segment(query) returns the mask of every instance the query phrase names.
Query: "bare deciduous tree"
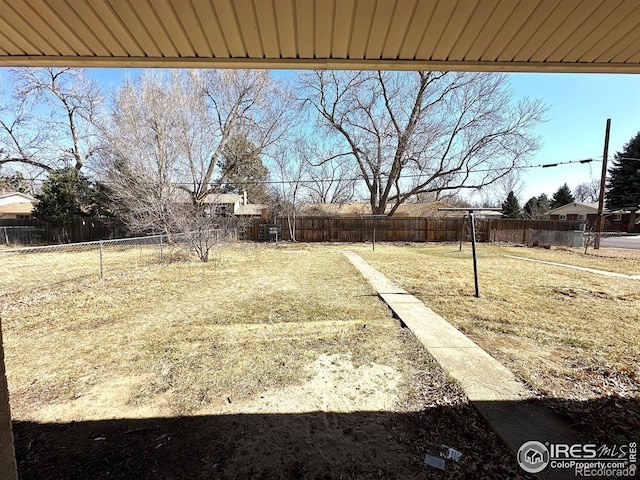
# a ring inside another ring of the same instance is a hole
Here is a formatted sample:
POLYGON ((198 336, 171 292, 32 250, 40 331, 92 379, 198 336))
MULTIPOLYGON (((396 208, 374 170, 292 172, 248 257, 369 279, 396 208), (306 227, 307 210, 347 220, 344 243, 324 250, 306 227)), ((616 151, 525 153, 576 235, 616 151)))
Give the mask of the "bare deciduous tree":
POLYGON ((311 143, 299 141, 297 151, 299 161, 306 163, 307 178, 303 184, 312 202, 324 204, 331 203, 345 203, 353 200, 357 189, 357 174, 350 162, 344 162, 344 155, 332 155, 326 147, 315 142, 311 143))
POLYGON ((93 126, 102 104, 102 96, 97 83, 88 79, 81 68, 50 68, 17 68, 10 71, 13 88, 12 101, 0 108, 0 165, 14 163, 29 167, 35 167, 37 171, 48 171, 71 164, 78 170, 82 169, 95 153, 97 144, 93 126))
POLYGON ((214 170, 222 155, 225 145, 235 135, 242 134, 255 148, 254 154, 258 155, 274 144, 285 133, 288 122, 287 116, 289 109, 285 102, 287 96, 275 82, 268 71, 255 70, 195 70, 188 73, 200 101, 204 102, 210 117, 212 130, 209 135, 214 142, 215 147, 205 161, 200 175, 201 181, 195 182, 193 193, 196 199, 211 192, 211 183, 214 177, 214 170))
MULTIPOLYGON (((179 86, 169 92, 163 84, 160 77, 153 74, 143 74, 139 79, 126 81, 121 87, 113 100, 110 119, 101 126, 105 146, 100 152, 102 174, 112 187, 117 212, 125 221, 131 230, 140 233, 171 233, 172 211, 178 191, 177 178, 183 142, 189 144, 188 134, 197 132, 196 128, 189 129, 183 118, 191 113, 192 123, 197 125, 201 111, 190 111, 186 98, 182 98, 179 86)), ((186 156, 193 152, 187 151, 186 156)))
POLYGON ((317 71, 302 76, 304 102, 316 109, 322 124, 342 141, 343 151, 355 165, 367 186, 373 214, 383 214, 391 202, 390 215, 411 196, 420 193, 482 187, 491 184, 519 165, 538 148, 538 141, 531 129, 543 119, 545 108, 540 102, 525 100, 513 104, 506 77, 500 74, 445 72, 351 72, 317 71))
POLYGON ((588 182, 584 182, 576 186, 573 192, 576 201, 581 202, 598 202, 599 198, 600 188, 600 181, 597 179, 593 179, 588 182))
POLYGON ((296 224, 300 201, 304 194, 304 181, 308 173, 309 164, 300 157, 300 152, 305 150, 304 142, 283 142, 275 151, 273 162, 275 166, 272 171, 276 187, 272 193, 272 202, 271 209, 274 217, 286 215, 290 237, 292 241, 296 242, 296 224))
POLYGON ((226 217, 218 217, 209 214, 191 204, 173 205, 172 211, 174 231, 181 232, 177 235, 182 238, 196 254, 201 262, 207 263, 209 259, 209 254, 212 248, 228 240, 234 236, 232 231, 236 225, 232 218, 226 217))
POLYGON ((416 202, 428 203, 435 202, 443 202, 455 207, 472 207, 472 205, 468 198, 466 197, 458 191, 445 191, 441 192, 438 191, 434 192, 429 192, 416 194, 415 199, 416 202))
POLYGON ((193 71, 175 70, 170 72, 146 72, 137 78, 126 82, 116 93, 109 122, 101 126, 105 142, 102 154, 104 171, 114 191, 115 198, 122 208, 121 215, 133 230, 170 232, 181 231, 185 225, 197 220, 199 232, 207 218, 212 227, 217 221, 211 211, 212 197, 220 192, 216 170, 227 142, 236 135, 241 135, 254 145, 258 153, 269 147, 285 129, 286 117, 282 95, 268 72, 209 70, 193 71), (193 217, 176 223, 176 218, 186 215, 193 217))
POLYGON ((510 193, 513 193, 518 200, 520 200, 524 185, 520 177, 519 171, 515 170, 511 170, 491 184, 487 185, 480 189, 477 195, 482 205, 500 207, 510 193))
POLYGON ((45 148, 48 143, 46 136, 50 130, 36 127, 31 104, 25 101, 19 101, 15 98, 9 99, 6 92, 4 96, 6 102, 0 106, 0 166, 13 163, 22 165, 23 169, 32 174, 45 171, 50 171, 53 167, 45 157, 45 148))

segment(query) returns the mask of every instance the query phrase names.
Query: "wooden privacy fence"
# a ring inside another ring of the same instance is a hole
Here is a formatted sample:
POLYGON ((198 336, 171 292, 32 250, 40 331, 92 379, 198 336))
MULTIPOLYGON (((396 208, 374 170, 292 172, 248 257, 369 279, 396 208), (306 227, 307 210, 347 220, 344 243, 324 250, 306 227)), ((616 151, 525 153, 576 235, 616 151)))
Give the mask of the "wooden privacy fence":
MULTIPOLYGON (((458 241, 462 238, 469 239, 468 218, 457 217, 441 218, 345 217, 300 217, 295 219, 295 235, 297 241, 310 242, 372 242, 375 236, 375 241, 398 242, 435 242, 458 241)), ((532 232, 545 231, 564 231, 579 230, 580 222, 519 220, 505 219, 476 219, 476 233, 478 241, 507 241, 517 243, 527 243, 532 237, 532 232)), ((259 225, 274 221, 262 219, 253 219, 246 232, 245 238, 259 241, 259 225)), ((280 217, 274 220, 281 228, 282 240, 291 240, 289 227, 294 221, 285 217, 280 217)))
POLYGON ((60 229, 51 226, 42 220, 34 219, 0 219, 0 245, 38 245, 65 242, 73 243, 121 238, 127 236, 127 231, 123 224, 113 218, 105 217, 75 217, 66 230, 66 238, 62 241, 60 229))

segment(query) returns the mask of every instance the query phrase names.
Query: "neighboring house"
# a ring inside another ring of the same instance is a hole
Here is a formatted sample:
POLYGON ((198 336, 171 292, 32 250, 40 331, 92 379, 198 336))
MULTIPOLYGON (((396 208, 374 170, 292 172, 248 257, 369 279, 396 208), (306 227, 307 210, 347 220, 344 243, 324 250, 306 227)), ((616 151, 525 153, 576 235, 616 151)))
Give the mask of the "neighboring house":
MULTIPOLYGON (((550 220, 561 221, 578 221, 586 224, 586 229, 595 228, 598 216, 598 203, 573 202, 550 211, 548 214, 550 220)), ((627 231, 630 218, 630 212, 626 211, 611 211, 604 209, 604 220, 603 231, 627 231)), ((640 231, 640 215, 637 215, 634 231, 640 231)))
MULTIPOLYGON (((594 227, 597 220, 598 208, 598 203, 573 202, 569 204, 559 207, 548 212, 549 218, 550 220, 559 221, 579 221, 594 227)), ((609 212, 605 210, 605 215, 609 215, 609 212)))
POLYGON ((299 209, 299 215, 304 216, 331 217, 357 217, 371 215, 371 207, 369 203, 353 202, 349 202, 345 203, 306 203, 301 205, 299 209))
POLYGON ((268 218, 268 206, 261 204, 241 204, 234 208, 234 216, 245 218, 250 217, 255 217, 268 218))
MULTIPOLYGON (((244 218, 253 217, 262 217, 266 218, 267 214, 267 206, 260 204, 250 204, 245 191, 242 195, 225 193, 223 194, 210 194, 206 196, 203 203, 209 206, 210 211, 215 210, 215 214, 220 215, 231 215, 244 218)), ((179 202, 186 202, 191 201, 186 193, 179 196, 179 202)))
POLYGON ((204 199, 204 203, 215 209, 217 214, 222 215, 235 215, 236 211, 239 209, 243 202, 243 196, 238 194, 209 194, 204 199))
POLYGON ((9 192, 0 194, 0 219, 29 219, 33 218, 32 212, 37 201, 35 198, 27 194, 16 192, 9 192))
MULTIPOLYGON (((399 205, 392 217, 434 217, 457 216, 461 214, 459 211, 440 211, 439 208, 451 208, 451 205, 441 201, 434 201, 436 202, 420 203, 406 203, 399 205)), ((387 206, 386 212, 391 211, 392 206, 387 206)))

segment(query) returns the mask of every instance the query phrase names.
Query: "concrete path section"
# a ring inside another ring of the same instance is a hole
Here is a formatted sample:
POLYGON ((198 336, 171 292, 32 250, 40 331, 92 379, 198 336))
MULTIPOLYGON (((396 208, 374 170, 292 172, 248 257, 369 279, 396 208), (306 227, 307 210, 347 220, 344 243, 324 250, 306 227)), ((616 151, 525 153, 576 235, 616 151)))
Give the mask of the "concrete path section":
POLYGON ((574 269, 588 272, 601 275, 620 278, 633 279, 640 280, 640 275, 630 275, 613 272, 602 270, 559 263, 535 259, 524 257, 509 255, 504 254, 504 257, 540 263, 556 266, 574 269))
POLYGON ((360 257, 349 251, 344 253, 369 281, 380 296, 401 320, 415 335, 443 367, 450 376, 456 379, 472 401, 518 401, 533 398, 532 394, 515 377, 511 372, 449 323, 426 306, 418 299, 394 284, 360 257))
POLYGON ((372 285, 378 294, 400 319, 415 335, 451 378, 458 382, 473 404, 510 449, 517 452, 521 445, 531 440, 548 441, 555 443, 578 443, 577 437, 566 422, 534 399, 535 395, 516 379, 515 375, 481 348, 415 297, 391 282, 382 274, 353 252, 345 251, 345 255, 372 285))

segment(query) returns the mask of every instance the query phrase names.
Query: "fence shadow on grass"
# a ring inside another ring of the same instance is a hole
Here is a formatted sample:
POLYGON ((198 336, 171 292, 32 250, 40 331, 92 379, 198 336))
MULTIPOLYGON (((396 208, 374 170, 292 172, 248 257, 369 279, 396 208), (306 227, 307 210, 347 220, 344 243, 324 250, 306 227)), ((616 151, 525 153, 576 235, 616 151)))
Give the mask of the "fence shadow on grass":
MULTIPOLYGON (((167 418, 121 419, 50 424, 15 421, 14 431, 20 479, 281 479, 384 478, 389 479, 452 478, 528 478, 517 465, 515 455, 504 447, 469 405, 441 405, 413 413, 378 412, 279 414, 238 414, 167 418), (460 462, 447 461, 446 473, 423 465, 425 452, 438 456, 443 444, 453 447, 463 452, 460 462)), ((568 411, 597 412, 608 411, 611 424, 595 424, 582 431, 585 442, 597 443, 588 428, 602 429, 629 442, 637 440, 638 429, 630 435, 623 416, 638 415, 638 400, 609 399, 590 402, 569 402, 568 411)), ((512 406, 504 402, 497 407, 509 411, 512 406)))

